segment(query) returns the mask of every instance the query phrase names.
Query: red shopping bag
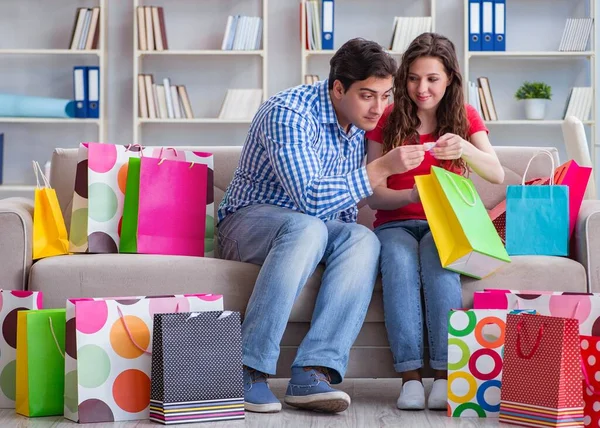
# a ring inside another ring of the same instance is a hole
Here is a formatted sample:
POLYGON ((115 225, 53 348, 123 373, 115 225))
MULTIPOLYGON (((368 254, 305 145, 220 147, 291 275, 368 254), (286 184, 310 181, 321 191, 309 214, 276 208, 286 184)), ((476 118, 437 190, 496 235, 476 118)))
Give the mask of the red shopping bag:
POLYGON ((582 364, 584 378, 583 382, 584 412, 584 426, 596 427, 600 426, 600 337, 592 336, 580 336, 582 364))
MULTIPOLYGON (((488 213, 503 243, 505 243, 506 235, 506 199, 488 211, 488 213)), ((545 185, 549 184, 549 178, 548 177, 544 178, 538 178, 530 180, 525 182, 525 185, 545 185)))
POLYGON ((204 256, 207 186, 207 165, 191 162, 141 157, 139 192, 138 224, 137 233, 137 252, 143 254, 150 254, 204 256))
POLYGON ((576 319, 524 314, 516 315, 508 314, 507 318, 500 411, 500 422, 524 426, 569 427, 582 426, 583 420, 583 408, 581 360, 578 326, 576 319))
POLYGON ((554 180, 556 184, 569 186, 569 237, 571 237, 573 232, 590 177, 593 168, 579 166, 573 159, 556 168, 554 175, 554 180))

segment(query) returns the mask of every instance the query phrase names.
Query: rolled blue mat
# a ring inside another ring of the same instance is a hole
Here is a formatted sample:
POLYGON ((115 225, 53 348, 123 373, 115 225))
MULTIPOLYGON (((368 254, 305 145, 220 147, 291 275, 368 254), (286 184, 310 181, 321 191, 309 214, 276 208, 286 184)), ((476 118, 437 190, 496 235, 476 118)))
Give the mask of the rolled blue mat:
POLYGON ((45 97, 5 94, 0 94, 0 117, 37 117, 60 118, 71 118, 75 117, 75 104, 74 100, 45 97))

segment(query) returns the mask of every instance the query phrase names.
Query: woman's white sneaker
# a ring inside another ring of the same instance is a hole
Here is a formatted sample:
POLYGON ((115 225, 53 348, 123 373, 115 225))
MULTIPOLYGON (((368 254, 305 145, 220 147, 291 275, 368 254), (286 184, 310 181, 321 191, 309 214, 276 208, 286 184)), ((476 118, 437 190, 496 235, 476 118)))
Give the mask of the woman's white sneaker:
POLYGON ((420 381, 414 380, 403 382, 401 392, 397 402, 397 407, 402 410, 421 410, 425 409, 425 397, 424 386, 420 381))
POLYGON ((428 408, 432 410, 447 410, 447 379, 438 379, 434 381, 430 394, 428 398, 428 408))

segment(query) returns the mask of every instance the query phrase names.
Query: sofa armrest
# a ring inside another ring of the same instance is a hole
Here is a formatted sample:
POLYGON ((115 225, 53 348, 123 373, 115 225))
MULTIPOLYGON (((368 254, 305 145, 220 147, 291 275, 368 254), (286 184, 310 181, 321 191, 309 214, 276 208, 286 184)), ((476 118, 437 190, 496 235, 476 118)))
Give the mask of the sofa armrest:
POLYGON ((27 285, 28 274, 32 263, 32 237, 33 201, 23 198, 9 198, 0 200, 0 288, 11 290, 24 290, 27 285))
POLYGON ((587 275, 588 285, 589 292, 600 292, 600 200, 584 200, 579 213, 574 233, 575 241, 575 259, 585 267, 587 275))

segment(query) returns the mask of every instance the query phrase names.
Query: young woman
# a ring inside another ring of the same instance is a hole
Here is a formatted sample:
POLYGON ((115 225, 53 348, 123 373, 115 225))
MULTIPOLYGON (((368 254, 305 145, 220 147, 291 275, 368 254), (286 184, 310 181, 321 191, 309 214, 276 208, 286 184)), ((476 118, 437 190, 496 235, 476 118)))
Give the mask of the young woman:
POLYGON ((413 177, 430 173, 431 166, 439 166, 458 174, 466 174, 471 170, 490 182, 501 183, 504 179, 504 172, 488 138, 488 131, 474 107, 465 104, 462 81, 454 45, 449 39, 434 33, 424 33, 414 40, 403 55, 400 67, 395 77, 394 103, 387 108, 375 129, 367 133, 369 163, 396 147, 402 147, 401 161, 404 172, 389 177, 386 184, 380 185, 368 199, 369 206, 376 210, 375 231, 382 245, 380 262, 383 282, 385 321, 396 370, 402 374, 403 384, 396 406, 401 409, 425 409, 425 397, 420 370, 423 365, 423 329, 427 328, 431 369, 435 369, 435 379, 427 404, 430 409, 446 410, 447 386, 447 319, 449 309, 462 307, 460 274, 442 268, 413 177), (423 289, 424 317, 421 290, 423 289))

